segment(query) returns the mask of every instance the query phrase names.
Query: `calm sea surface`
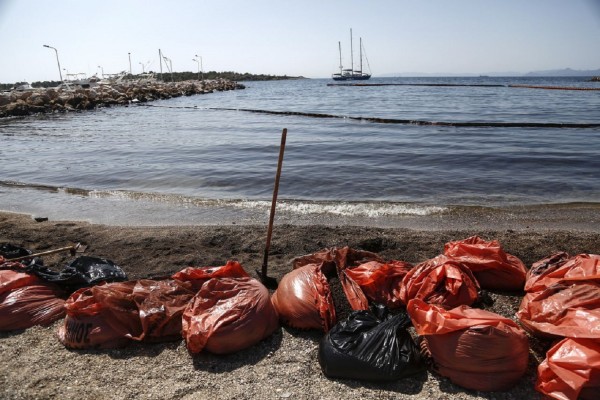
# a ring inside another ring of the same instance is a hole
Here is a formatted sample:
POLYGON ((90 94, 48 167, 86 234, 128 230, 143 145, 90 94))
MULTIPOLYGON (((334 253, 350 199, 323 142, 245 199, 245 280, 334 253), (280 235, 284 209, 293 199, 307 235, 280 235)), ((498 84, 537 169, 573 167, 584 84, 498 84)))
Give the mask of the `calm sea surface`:
MULTIPOLYGON (((446 122, 579 123, 600 123, 600 91, 571 91, 497 87, 457 86, 382 86, 366 87, 326 86, 334 81, 324 79, 271 82, 247 82, 246 89, 158 101, 142 105, 108 108, 89 112, 0 120, 0 209, 4 210, 113 223, 153 224, 218 222, 220 218, 243 221, 262 220, 269 212, 282 128, 288 129, 278 206, 283 215, 341 215, 360 218, 388 218, 436 213, 457 206, 507 207, 517 205, 542 205, 578 202, 600 203, 600 128, 502 127, 493 126, 467 127, 375 123, 344 118, 315 118, 306 116, 254 113, 243 109, 446 122)), ((520 84, 587 87, 600 86, 583 78, 373 78, 368 83, 520 84)))

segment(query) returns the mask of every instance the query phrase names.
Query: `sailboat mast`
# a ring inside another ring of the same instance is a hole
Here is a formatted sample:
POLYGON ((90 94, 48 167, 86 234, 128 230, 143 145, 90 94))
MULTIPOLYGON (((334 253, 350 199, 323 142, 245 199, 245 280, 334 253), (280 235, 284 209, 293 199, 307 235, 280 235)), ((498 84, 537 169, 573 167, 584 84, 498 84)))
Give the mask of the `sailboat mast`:
POLYGON ((342 75, 343 71, 342 59, 341 46, 341 41, 338 42, 339 48, 339 52, 340 66, 339 64, 340 70, 340 76, 342 75))
POLYGON ((361 75, 363 70, 362 59, 362 38, 359 39, 360 49, 360 69, 361 75))
POLYGON ((352 33, 352 29, 350 29, 350 34, 351 52, 351 69, 352 73, 354 71, 353 66, 353 50, 352 33))

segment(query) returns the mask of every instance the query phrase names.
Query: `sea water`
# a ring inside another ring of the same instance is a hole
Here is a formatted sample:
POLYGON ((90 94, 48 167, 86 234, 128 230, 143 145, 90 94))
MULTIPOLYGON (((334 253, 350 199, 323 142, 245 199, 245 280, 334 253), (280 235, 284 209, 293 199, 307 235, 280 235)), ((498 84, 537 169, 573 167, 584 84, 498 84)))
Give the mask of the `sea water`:
POLYGON ((600 91, 569 91, 508 87, 512 84, 583 87, 600 86, 583 78, 481 78, 372 78, 368 84, 391 84, 395 86, 329 86, 333 80, 315 79, 245 83, 246 89, 106 108, 93 111, 0 120, 0 209, 64 219, 81 219, 106 223, 140 225, 173 224, 263 223, 269 212, 283 127, 288 130, 277 207, 279 217, 292 223, 309 219, 312 223, 338 216, 346 223, 366 224, 410 216, 436 215, 458 207, 508 207, 600 202, 600 128, 555 128, 543 124, 600 124, 600 91), (373 122, 352 117, 439 122, 481 122, 484 126, 472 127, 373 122), (535 127, 498 126, 493 123, 536 123, 535 127), (422 86, 426 84, 471 85, 467 86, 422 86))

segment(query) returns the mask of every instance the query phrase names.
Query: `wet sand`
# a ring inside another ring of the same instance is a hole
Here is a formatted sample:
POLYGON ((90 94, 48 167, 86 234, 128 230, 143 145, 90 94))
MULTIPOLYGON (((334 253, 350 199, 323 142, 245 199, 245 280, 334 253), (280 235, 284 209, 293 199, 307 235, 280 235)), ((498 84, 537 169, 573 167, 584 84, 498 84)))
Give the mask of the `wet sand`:
MULTIPOLYGON (((76 351, 65 349, 54 336, 59 322, 50 327, 36 327, 24 331, 0 333, 0 398, 12 399, 55 398, 67 399, 98 398, 206 399, 263 398, 339 399, 344 398, 473 399, 477 398, 514 399, 541 397, 534 391, 535 369, 549 343, 532 340, 528 372, 511 391, 490 394, 466 390, 431 372, 392 383, 382 384, 327 379, 321 372, 317 358, 317 349, 322 333, 298 331, 284 327, 258 345, 229 356, 189 355, 182 341, 159 344, 133 344, 125 349, 76 351)), ((452 220, 436 217, 419 228, 417 218, 414 226, 392 228, 318 224, 292 225, 276 221, 269 259, 269 275, 278 279, 290 271, 293 258, 326 248, 347 246, 376 252, 384 258, 418 263, 442 253, 444 243, 477 234, 483 238, 499 240, 506 251, 520 258, 528 267, 534 262, 557 251, 600 254, 600 231, 595 207, 587 205, 581 214, 573 206, 568 211, 549 208, 531 219, 527 210, 498 219, 484 210, 467 209, 452 220), (551 217, 549 223, 544 223, 543 212, 551 217)), ((239 260, 251 275, 261 267, 266 235, 266 225, 189 225, 146 227, 102 225, 51 219, 43 222, 35 222, 30 215, 1 212, 0 217, 0 242, 9 242, 39 252, 79 242, 87 245, 86 254, 108 258, 120 265, 131 279, 167 275, 189 266, 222 265, 229 259, 239 260)), ((514 319, 522 293, 492 293, 495 302, 490 310, 514 319)), ((67 253, 43 257, 47 267, 61 269, 71 258, 67 253)))

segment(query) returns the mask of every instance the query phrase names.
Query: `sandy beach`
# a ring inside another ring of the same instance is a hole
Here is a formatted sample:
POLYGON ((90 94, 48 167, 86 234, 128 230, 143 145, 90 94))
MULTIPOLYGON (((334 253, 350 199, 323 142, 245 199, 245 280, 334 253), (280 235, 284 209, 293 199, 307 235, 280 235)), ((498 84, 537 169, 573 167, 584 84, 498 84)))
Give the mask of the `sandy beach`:
MULTIPOLYGON (((530 365, 527 373, 514 388, 506 392, 486 393, 467 390, 432 372, 386 384, 328 379, 322 374, 317 358, 317 350, 322 333, 315 331, 300 331, 284 327, 256 346, 228 356, 205 354, 190 356, 183 341, 157 344, 133 344, 126 348, 113 350, 67 350, 55 337, 60 321, 49 327, 36 327, 23 331, 0 333, 0 397, 8 399, 54 398, 59 399, 120 399, 127 398, 150 399, 243 399, 264 398, 334 399, 345 398, 379 399, 386 398, 431 399, 516 399, 540 397, 534 389, 536 367, 550 343, 531 339, 530 365)), ((262 226, 209 226, 123 227, 91 224, 83 222, 53 221, 36 222, 30 215, 0 212, 0 242, 8 242, 39 252, 80 242, 88 246, 85 254, 108 258, 122 267, 131 279, 168 275, 189 266, 223 265, 227 260, 238 260, 251 275, 262 265, 266 228, 262 226)), ((476 234, 483 238, 499 240, 507 252, 516 255, 529 267, 532 263, 554 252, 585 253, 600 253, 600 233, 574 230, 497 229, 482 221, 475 229, 426 230, 314 225, 275 225, 269 261, 269 275, 278 279, 291 270, 291 259, 326 248, 348 246, 375 252, 386 258, 417 263, 442 253, 444 243, 476 234)), ((521 297, 521 293, 491 293, 494 303, 490 310, 514 319, 521 297)), ((59 270, 72 258, 68 253, 44 257, 45 265, 59 270)))

